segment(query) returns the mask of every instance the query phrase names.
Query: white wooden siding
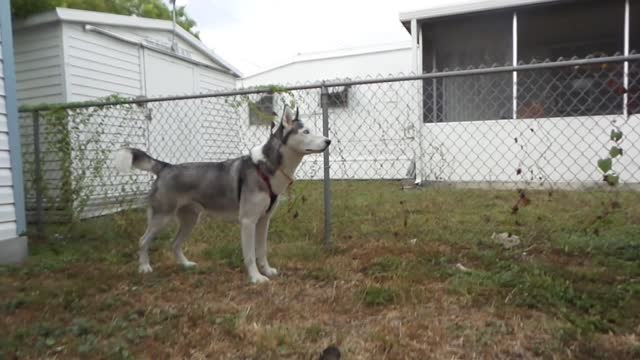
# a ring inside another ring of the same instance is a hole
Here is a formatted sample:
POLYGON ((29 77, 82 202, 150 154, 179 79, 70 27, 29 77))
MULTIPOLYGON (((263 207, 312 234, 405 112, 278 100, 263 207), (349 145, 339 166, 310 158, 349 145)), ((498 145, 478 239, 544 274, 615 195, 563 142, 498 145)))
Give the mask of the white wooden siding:
POLYGON ((14 38, 14 52, 16 68, 17 96, 19 104, 55 103, 64 101, 63 70, 61 43, 61 26, 57 24, 51 24, 23 30, 15 31, 14 38))
POLYGON ((235 88, 235 78, 227 74, 222 73, 214 70, 203 67, 198 67, 199 71, 198 81, 199 83, 199 89, 196 91, 203 92, 210 92, 219 91, 225 89, 231 89, 235 88))
MULTIPOLYGON (((237 139, 239 134, 237 121, 238 117, 237 112, 226 103, 224 98, 210 98, 203 102, 199 108, 201 113, 202 120, 201 125, 202 144, 201 145, 204 150, 204 156, 206 160, 215 161, 219 161, 240 155, 240 151, 234 143, 237 139), (226 109, 226 111, 221 111, 221 109, 226 109)), ((230 89, 235 87, 235 78, 207 68, 199 67, 198 78, 198 92, 207 93, 230 89)))
POLYGON ((134 97, 143 94, 139 50, 137 46, 96 33, 84 31, 82 24, 73 24, 65 23, 63 27, 65 62, 68 101, 82 101, 115 94, 126 97, 134 97))
MULTIPOLYGON (((3 56, 0 50, 0 67, 3 71, 0 71, 0 240, 13 238, 17 236, 15 207, 14 202, 13 187, 11 169, 11 164, 9 150, 6 103, 5 98, 6 91, 4 78, 5 79, 3 62, 3 56)), ((2 40, 0 33, 0 48, 1 50, 2 40)))

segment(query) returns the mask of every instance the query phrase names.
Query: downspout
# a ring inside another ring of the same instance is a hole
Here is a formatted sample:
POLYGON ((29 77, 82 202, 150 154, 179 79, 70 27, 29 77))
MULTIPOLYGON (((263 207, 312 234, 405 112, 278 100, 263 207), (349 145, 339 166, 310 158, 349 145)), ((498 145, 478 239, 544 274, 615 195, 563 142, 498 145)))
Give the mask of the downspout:
MULTIPOLYGON (((423 107, 422 98, 422 81, 419 81, 416 85, 416 89, 418 97, 417 101, 418 113, 415 126, 414 141, 418 141, 417 148, 417 156, 415 156, 415 185, 421 185, 423 181, 423 167, 422 160, 423 156, 422 151, 421 136, 418 136, 422 130, 423 107)), ((417 19, 412 19, 411 22, 412 50, 412 67, 416 75, 422 74, 421 54, 419 53, 421 48, 420 44, 421 40, 419 37, 417 19)))

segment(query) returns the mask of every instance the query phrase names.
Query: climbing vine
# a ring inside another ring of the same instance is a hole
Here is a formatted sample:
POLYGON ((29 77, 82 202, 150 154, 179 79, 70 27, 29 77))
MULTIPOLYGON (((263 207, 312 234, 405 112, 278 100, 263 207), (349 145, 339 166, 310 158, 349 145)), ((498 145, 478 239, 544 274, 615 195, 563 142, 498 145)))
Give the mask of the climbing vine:
MULTIPOLYGON (((77 103, 48 106, 46 110, 34 110, 39 118, 39 139, 32 138, 31 143, 38 141, 40 150, 40 175, 36 174, 35 156, 31 146, 24 148, 26 161, 25 171, 27 175, 27 190, 35 196, 36 192, 41 196, 47 222, 60 222, 72 225, 80 219, 92 215, 87 213, 88 208, 92 201, 100 198, 102 190, 107 188, 113 180, 110 173, 109 160, 115 145, 122 146, 122 142, 110 128, 109 120, 124 121, 134 118, 131 113, 137 109, 135 104, 100 105, 101 102, 110 103, 129 100, 118 96, 110 96, 87 103, 77 103)), ((37 203, 29 206, 35 210, 37 203)), ((30 108, 21 108, 22 113, 30 108)), ((36 133, 32 129, 31 135, 36 133)))
POLYGON ((623 155, 623 150, 620 146, 623 138, 623 133, 615 123, 612 123, 613 128, 610 133, 610 139, 614 144, 609 148, 608 156, 597 161, 597 166, 603 174, 603 179, 609 186, 616 186, 619 182, 619 175, 613 168, 613 160, 623 155))

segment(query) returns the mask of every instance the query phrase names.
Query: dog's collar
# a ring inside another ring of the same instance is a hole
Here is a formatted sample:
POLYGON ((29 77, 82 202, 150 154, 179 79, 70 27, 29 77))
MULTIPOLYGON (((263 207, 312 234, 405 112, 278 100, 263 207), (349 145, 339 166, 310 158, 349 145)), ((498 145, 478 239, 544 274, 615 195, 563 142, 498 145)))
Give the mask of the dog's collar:
POLYGON ((281 169, 279 168, 278 170, 289 182, 287 186, 287 188, 293 184, 294 180, 292 177, 287 174, 281 169))

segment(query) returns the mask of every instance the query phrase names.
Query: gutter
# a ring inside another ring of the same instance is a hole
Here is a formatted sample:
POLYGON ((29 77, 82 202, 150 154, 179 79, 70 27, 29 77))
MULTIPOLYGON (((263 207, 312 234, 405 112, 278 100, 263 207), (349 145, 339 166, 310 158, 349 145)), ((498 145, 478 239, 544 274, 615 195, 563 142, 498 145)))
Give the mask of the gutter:
POLYGON ((108 37, 134 45, 140 47, 164 54, 190 63, 208 68, 216 71, 234 76, 238 76, 234 72, 216 67, 210 65, 166 50, 149 44, 126 37, 108 30, 91 25, 85 24, 83 27, 85 31, 97 33, 108 37))

